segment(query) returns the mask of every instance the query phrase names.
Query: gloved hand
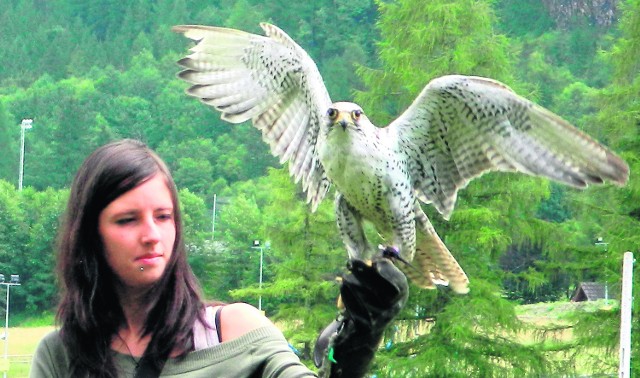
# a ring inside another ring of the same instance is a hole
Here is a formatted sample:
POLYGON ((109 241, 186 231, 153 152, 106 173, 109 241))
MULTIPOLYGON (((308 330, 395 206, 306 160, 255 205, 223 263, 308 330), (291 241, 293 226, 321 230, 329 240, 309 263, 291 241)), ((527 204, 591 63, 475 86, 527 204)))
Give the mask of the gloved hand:
POLYGON ((319 336, 314 349, 314 363, 320 368, 319 377, 342 378, 362 378, 367 371, 382 338, 385 328, 400 311, 406 302, 408 295, 408 284, 405 276, 388 258, 378 257, 369 265, 361 260, 350 260, 348 268, 350 272, 344 275, 340 291, 346 309, 319 336))

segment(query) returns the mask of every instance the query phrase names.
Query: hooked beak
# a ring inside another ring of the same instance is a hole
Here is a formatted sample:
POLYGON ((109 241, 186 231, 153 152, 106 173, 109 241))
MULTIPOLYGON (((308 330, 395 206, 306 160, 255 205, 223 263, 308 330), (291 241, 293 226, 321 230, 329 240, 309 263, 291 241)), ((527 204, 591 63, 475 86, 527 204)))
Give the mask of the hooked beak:
POLYGON ((334 122, 334 126, 341 126, 344 132, 346 129, 349 125, 350 122, 347 120, 348 114, 346 115, 343 113, 342 113, 338 115, 334 122))

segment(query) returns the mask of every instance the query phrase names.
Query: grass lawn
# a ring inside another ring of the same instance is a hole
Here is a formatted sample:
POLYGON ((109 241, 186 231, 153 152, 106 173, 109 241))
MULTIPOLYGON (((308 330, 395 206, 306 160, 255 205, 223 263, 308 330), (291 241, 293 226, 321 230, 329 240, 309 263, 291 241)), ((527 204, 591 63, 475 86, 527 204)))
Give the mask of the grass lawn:
MULTIPOLYGON (((516 313, 520 320, 533 326, 534 330, 521 333, 519 341, 524 344, 543 340, 547 343, 551 344, 565 342, 570 342, 573 338, 573 329, 561 327, 570 324, 566 317, 576 312, 593 312, 599 310, 609 311, 619 306, 618 300, 599 300, 586 302, 564 302, 540 303, 529 305, 516 306, 516 313), (547 327, 559 326, 557 330, 546 332, 539 332, 547 327)), ((607 351, 603 349, 588 348, 575 355, 574 365, 577 376, 595 376, 594 371, 604 375, 597 376, 617 376, 618 356, 616 352, 607 351), (602 369, 610 371, 602 373, 602 369)), ((557 351, 549 354, 551 358, 560 361, 567 361, 570 357, 571 351, 557 351)))
MULTIPOLYGON (((13 327, 9 328, 8 352, 10 365, 7 376, 10 378, 19 378, 28 377, 31 363, 31 358, 34 353, 38 343, 42 337, 54 329, 54 326, 40 326, 36 327, 13 327)), ((5 346, 4 341, 0 342, 2 355, 1 358, 4 359, 4 350, 5 346)))

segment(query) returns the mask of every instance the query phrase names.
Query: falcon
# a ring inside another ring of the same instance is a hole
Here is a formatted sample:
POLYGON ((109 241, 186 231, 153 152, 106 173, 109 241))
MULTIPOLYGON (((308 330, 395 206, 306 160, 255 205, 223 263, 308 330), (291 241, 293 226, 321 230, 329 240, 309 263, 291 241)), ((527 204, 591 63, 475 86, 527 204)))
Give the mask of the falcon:
POLYGON ((391 249, 411 265, 398 264, 414 283, 425 289, 447 284, 456 293, 468 293, 469 280, 461 267, 441 240, 421 207, 421 202, 432 205, 445 219, 449 219, 456 203, 457 193, 473 179, 491 171, 515 172, 544 177, 578 188, 609 181, 622 186, 628 181, 629 167, 622 159, 558 116, 518 95, 502 83, 488 78, 456 75, 443 76, 430 81, 413 102, 399 117, 385 127, 374 126, 359 105, 348 102, 332 102, 316 65, 309 55, 282 30, 273 25, 261 23, 265 36, 227 28, 192 25, 175 26, 173 30, 194 41, 189 54, 177 63, 184 68, 177 76, 191 85, 185 92, 221 112, 221 118, 232 123, 252 122, 281 164, 288 162, 289 173, 302 187, 314 212, 333 184, 336 192, 335 211, 339 231, 350 258, 369 258, 374 252, 362 229, 365 221, 371 222, 391 249))

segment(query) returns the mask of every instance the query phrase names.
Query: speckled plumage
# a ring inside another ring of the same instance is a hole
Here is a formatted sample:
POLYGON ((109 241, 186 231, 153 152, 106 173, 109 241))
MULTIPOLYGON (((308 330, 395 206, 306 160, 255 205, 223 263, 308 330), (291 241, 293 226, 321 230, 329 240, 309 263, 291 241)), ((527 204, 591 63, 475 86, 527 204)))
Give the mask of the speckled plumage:
POLYGON ((455 292, 468 292, 468 278, 439 237, 421 208, 420 201, 431 204, 447 219, 453 210, 459 189, 464 188, 470 180, 490 171, 518 172, 546 177, 579 188, 609 180, 621 186, 628 180, 628 165, 617 156, 553 113, 517 95, 503 84, 487 78, 453 75, 433 79, 423 90, 406 111, 385 128, 378 128, 372 124, 358 105, 346 102, 332 103, 316 65, 303 49, 277 27, 262 23, 266 37, 231 29, 200 26, 176 26, 174 30, 197 42, 190 54, 179 62, 185 69, 178 76, 192 85, 186 92, 222 112, 222 118, 233 123, 252 121, 281 163, 288 162, 290 173, 296 182, 300 181, 314 212, 332 183, 336 189, 336 216, 339 229, 351 258, 366 258, 373 252, 363 232, 362 222, 368 220, 418 270, 403 267, 406 274, 419 286, 433 288, 437 284, 450 285, 455 292))

